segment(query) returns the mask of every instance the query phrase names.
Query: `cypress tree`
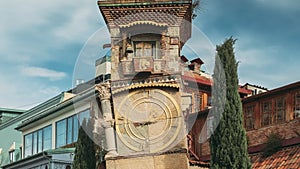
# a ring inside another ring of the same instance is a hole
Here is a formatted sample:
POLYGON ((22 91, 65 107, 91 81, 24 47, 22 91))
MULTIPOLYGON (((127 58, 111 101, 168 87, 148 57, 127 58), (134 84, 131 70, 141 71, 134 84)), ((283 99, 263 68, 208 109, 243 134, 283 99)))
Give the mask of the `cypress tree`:
POLYGON ((237 70, 238 64, 235 59, 234 50, 234 45, 235 41, 232 37, 224 41, 223 45, 217 46, 217 53, 213 77, 214 81, 213 90, 213 96, 212 100, 213 104, 213 113, 216 120, 214 125, 215 130, 210 140, 210 144, 211 156, 210 165, 212 169, 226 168, 229 169, 251 169, 251 163, 248 154, 246 132, 243 126, 243 121, 242 106, 238 90, 239 89, 237 70), (219 120, 220 120, 219 125, 215 123, 219 120))
POLYGON ((72 166, 73 169, 95 169, 96 167, 95 147, 94 144, 93 140, 91 139, 85 131, 84 128, 89 129, 88 125, 90 125, 90 122, 86 123, 85 119, 84 118, 82 125, 79 130, 77 143, 76 144, 75 155, 72 166))

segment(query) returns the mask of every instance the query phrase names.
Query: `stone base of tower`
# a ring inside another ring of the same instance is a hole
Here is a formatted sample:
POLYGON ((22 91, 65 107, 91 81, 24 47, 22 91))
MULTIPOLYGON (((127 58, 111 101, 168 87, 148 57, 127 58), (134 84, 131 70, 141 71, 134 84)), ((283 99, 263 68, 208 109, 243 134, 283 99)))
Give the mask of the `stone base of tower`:
POLYGON ((177 152, 165 154, 157 155, 142 156, 136 157, 123 157, 107 158, 106 161, 106 168, 109 169, 176 169, 188 169, 189 167, 189 162, 188 160, 186 151, 180 151, 182 152, 177 152))

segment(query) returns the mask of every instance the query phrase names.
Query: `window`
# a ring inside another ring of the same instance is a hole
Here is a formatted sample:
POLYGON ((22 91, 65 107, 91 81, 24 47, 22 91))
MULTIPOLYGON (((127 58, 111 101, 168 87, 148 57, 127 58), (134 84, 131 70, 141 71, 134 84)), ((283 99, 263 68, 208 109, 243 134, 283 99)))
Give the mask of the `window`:
POLYGON ((37 154, 38 146, 37 139, 38 141, 37 137, 38 138, 37 136, 38 132, 34 132, 33 135, 33 141, 32 139, 33 143, 33 149, 32 153, 35 154, 37 154))
POLYGON ((56 123, 56 148, 59 147, 64 146, 62 145, 66 145, 66 136, 67 138, 66 131, 66 123, 67 123, 66 119, 63 120, 56 123))
POLYGON ((77 141, 78 135, 79 125, 82 125, 83 119, 89 119, 90 115, 90 113, 89 109, 82 112, 80 112, 77 116, 77 114, 62 120, 57 122, 56 125, 56 148, 61 147, 65 145, 73 143, 77 141))
POLYGON ((299 91, 297 92, 296 92, 294 100, 295 100, 294 110, 294 114, 295 118, 300 117, 300 91, 299 91))
POLYGON ((43 151, 49 149, 53 148, 52 147, 52 127, 49 126, 49 127, 44 128, 43 133, 43 151))
POLYGON ((85 119, 87 122, 90 117, 90 110, 88 109, 86 110, 79 113, 78 119, 80 123, 81 126, 83 121, 85 119))
POLYGON ((33 147, 32 140, 32 134, 29 134, 25 136, 25 144, 24 148, 25 146, 24 153, 24 157, 26 157, 30 155, 32 155, 32 145, 33 147))
POLYGON ((157 59, 156 56, 156 42, 154 41, 143 41, 145 42, 139 41, 135 41, 134 44, 135 57, 152 57, 156 59, 157 59))
POLYGON ((279 97, 281 98, 277 98, 275 101, 275 119, 276 121, 274 122, 278 123, 283 122, 285 120, 286 108, 286 101, 285 97, 279 97))
POLYGON ((37 151, 38 153, 43 151, 43 131, 41 130, 40 129, 37 133, 37 138, 38 136, 37 142, 38 146, 37 147, 37 151))
POLYGON ((262 105, 261 109, 262 111, 262 126, 267 126, 271 124, 272 124, 272 102, 270 101, 265 101, 267 102, 263 102, 262 105))
POLYGON ((14 151, 10 151, 9 154, 10 163, 15 162, 15 151, 13 150, 14 151))
POLYGON ((247 130, 254 129, 254 113, 255 105, 247 105, 249 106, 245 106, 244 115, 244 119, 245 127, 247 130))
POLYGON ((52 145, 52 127, 51 125, 46 127, 32 133, 25 135, 24 140, 24 157, 26 157, 46 150, 51 149, 52 145))

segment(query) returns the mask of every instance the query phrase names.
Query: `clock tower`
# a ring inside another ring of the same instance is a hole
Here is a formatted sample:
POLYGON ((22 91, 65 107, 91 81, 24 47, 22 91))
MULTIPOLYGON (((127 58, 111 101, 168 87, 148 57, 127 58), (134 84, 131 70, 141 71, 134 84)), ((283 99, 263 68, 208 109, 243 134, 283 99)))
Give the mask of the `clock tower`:
POLYGON ((109 85, 112 101, 112 108, 109 114, 111 128, 115 129, 113 135, 108 133, 110 140, 105 140, 109 146, 109 151, 106 157, 107 169, 144 168, 179 168, 183 169, 188 168, 187 149, 187 142, 186 138, 187 130, 186 120, 187 110, 190 106, 191 102, 188 95, 184 94, 183 84, 181 76, 184 70, 184 66, 181 62, 181 50, 185 43, 191 37, 191 17, 192 13, 191 6, 192 0, 183 1, 157 0, 99 0, 98 5, 109 30, 111 38, 111 81, 109 85))

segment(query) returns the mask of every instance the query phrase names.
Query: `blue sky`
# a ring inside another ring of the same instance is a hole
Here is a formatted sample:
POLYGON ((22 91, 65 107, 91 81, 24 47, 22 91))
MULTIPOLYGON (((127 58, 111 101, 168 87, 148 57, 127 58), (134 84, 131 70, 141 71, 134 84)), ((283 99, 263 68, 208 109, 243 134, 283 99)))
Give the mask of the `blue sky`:
MULTIPOLYGON (((53 0, 49 1, 31 0, 24 1, 16 0, 2 0, 0 4, 0 70, 1 74, 0 83, 0 107, 17 108, 28 108, 71 88, 73 79, 82 78, 78 72, 82 69, 94 71, 93 60, 101 56, 103 52, 97 50, 91 55, 80 50, 84 47, 100 48, 107 39, 103 39, 106 29, 95 0, 53 0)), ((235 48, 237 60, 240 62, 239 71, 240 84, 247 82, 267 87, 271 89, 300 80, 300 76, 298 72, 300 61, 297 50, 300 46, 300 0, 202 0, 202 5, 197 18, 192 22, 202 33, 201 37, 207 38, 210 42, 210 49, 221 43, 227 38, 231 36, 238 39, 235 48)), ((191 48, 197 48, 192 42, 199 37, 195 32, 189 43, 191 48)), ((211 57, 203 53, 202 59, 209 65, 211 57)))

